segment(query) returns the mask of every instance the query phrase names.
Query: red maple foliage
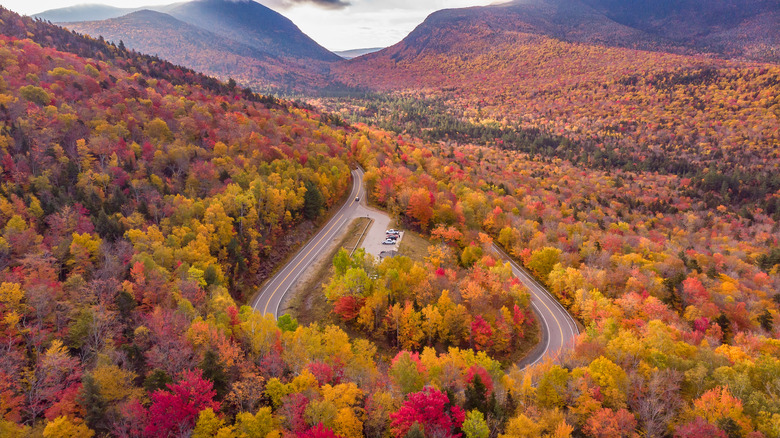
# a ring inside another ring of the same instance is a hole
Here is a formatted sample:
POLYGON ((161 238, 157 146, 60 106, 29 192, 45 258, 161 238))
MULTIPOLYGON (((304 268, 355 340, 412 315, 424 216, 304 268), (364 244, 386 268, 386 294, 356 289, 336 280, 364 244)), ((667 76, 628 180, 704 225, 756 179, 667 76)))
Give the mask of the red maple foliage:
POLYGON ((177 383, 168 385, 168 391, 159 390, 152 394, 152 404, 147 411, 147 424, 144 432, 147 437, 164 437, 184 434, 193 429, 200 411, 210 408, 217 412, 220 408, 220 403, 213 400, 216 393, 211 382, 203 378, 201 370, 197 369, 192 371, 184 371, 177 383))
POLYGON ((482 367, 478 365, 472 365, 466 372, 465 380, 468 384, 472 384, 475 376, 479 376, 480 380, 485 386, 486 392, 486 396, 490 396, 494 389, 493 380, 489 373, 482 367))
POLYGON ((357 317, 366 300, 362 298, 359 299, 353 296, 348 295, 340 298, 334 305, 334 312, 340 316, 345 321, 350 321, 357 317))
POLYGON ((304 432, 297 435, 298 438, 340 438, 341 436, 336 434, 330 429, 326 427, 321 423, 318 423, 317 425, 309 429, 304 432))
POLYGON ((392 432, 397 437, 405 436, 411 427, 416 423, 423 427, 426 436, 442 436, 457 437, 461 435, 453 433, 453 428, 459 428, 465 419, 465 413, 460 407, 453 405, 446 394, 432 387, 427 387, 421 391, 410 395, 397 412, 390 414, 392 432))
POLYGON ((493 335, 493 331, 488 323, 480 316, 476 316, 471 324, 472 332, 472 338, 475 348, 482 350, 489 349, 493 342, 491 338, 493 335))

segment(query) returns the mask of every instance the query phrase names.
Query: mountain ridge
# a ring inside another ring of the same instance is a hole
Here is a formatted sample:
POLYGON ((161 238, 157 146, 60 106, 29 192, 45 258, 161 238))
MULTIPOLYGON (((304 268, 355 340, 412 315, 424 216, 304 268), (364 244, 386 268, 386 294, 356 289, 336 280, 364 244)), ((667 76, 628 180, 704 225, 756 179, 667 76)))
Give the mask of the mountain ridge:
MULTIPOLYGON (((718 13, 709 13, 695 21, 697 32, 686 37, 686 31, 690 31, 687 21, 690 16, 696 16, 694 7, 672 9, 659 18, 652 7, 643 15, 619 10, 610 14, 609 4, 627 4, 618 0, 519 0, 506 3, 475 7, 439 10, 430 15, 402 41, 386 49, 392 52, 406 51, 407 56, 412 48, 423 44, 426 48, 436 50, 436 40, 430 36, 444 31, 464 33, 464 26, 472 32, 497 30, 541 35, 571 42, 682 54, 708 54, 730 58, 742 58, 765 62, 779 62, 778 48, 780 44, 780 29, 775 25, 780 17, 780 3, 759 1, 760 7, 748 8, 736 18, 723 17, 718 13)), ((456 45, 438 48, 451 51, 456 45)), ((695 6, 696 1, 685 2, 695 6)), ((748 4, 748 0, 736 0, 748 4)), ((722 6, 717 11, 728 9, 722 6)))
POLYGON ((101 36, 116 43, 121 41, 129 48, 146 53, 155 53, 181 64, 224 79, 233 78, 243 85, 266 91, 299 89, 321 83, 328 72, 328 63, 341 60, 339 56, 328 51, 307 36, 287 18, 256 2, 235 2, 224 0, 196 0, 191 2, 169 5, 162 8, 146 9, 110 19, 97 21, 64 23, 69 29, 96 37, 101 36))
POLYGON ((221 36, 268 52, 273 55, 300 58, 309 58, 322 61, 335 61, 339 58, 302 32, 291 20, 275 11, 254 1, 206 0, 195 0, 173 6, 167 11, 173 17, 221 36))

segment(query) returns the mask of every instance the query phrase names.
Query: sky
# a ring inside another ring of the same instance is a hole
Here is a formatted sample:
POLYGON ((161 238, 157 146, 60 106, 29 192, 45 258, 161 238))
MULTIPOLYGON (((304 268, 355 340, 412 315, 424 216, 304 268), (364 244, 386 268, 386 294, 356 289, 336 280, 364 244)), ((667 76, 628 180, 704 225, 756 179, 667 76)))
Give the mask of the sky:
MULTIPOLYGON (((341 50, 389 46, 401 40, 431 13, 440 9, 485 5, 496 2, 496 0, 261 0, 260 2, 288 17, 305 33, 330 50, 341 50)), ((52 9, 87 3, 98 3, 127 8, 174 3, 177 0, 0 0, 0 5, 19 13, 30 15, 52 9)))

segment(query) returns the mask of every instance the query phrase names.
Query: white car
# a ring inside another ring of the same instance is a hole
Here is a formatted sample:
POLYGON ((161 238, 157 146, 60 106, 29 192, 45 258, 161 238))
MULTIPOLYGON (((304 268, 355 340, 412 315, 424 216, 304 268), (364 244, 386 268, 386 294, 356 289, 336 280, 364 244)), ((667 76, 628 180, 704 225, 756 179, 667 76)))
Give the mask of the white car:
POLYGON ((386 234, 397 234, 401 232, 399 230, 391 229, 390 229, 386 231, 386 234))
POLYGON ((382 242, 383 245, 393 245, 397 242, 396 241, 391 239, 387 239, 382 242))

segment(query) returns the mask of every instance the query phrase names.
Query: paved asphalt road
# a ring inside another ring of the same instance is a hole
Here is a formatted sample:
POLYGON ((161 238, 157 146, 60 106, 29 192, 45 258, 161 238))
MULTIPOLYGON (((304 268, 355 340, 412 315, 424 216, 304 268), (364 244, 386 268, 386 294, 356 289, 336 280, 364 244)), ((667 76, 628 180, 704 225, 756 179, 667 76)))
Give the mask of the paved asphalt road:
POLYGON ((352 170, 353 184, 348 200, 323 228, 308 242, 284 268, 274 275, 263 287, 251 303, 252 308, 265 314, 270 313, 275 317, 279 317, 279 308, 285 296, 295 282, 308 267, 324 253, 323 251, 339 233, 343 226, 351 222, 354 217, 365 216, 360 208, 361 203, 364 202, 364 189, 362 183, 363 173, 362 169, 352 170), (360 198, 361 202, 356 202, 356 197, 360 198))
MULTIPOLYGON (((287 265, 267 282, 252 302, 252 307, 264 314, 270 313, 275 317, 279 317, 279 308, 285 296, 293 285, 306 269, 325 253, 324 251, 339 234, 342 228, 355 218, 370 216, 383 222, 390 219, 385 213, 369 209, 362 205, 365 201, 365 191, 362 184, 363 173, 362 169, 352 170, 353 186, 347 202, 331 219, 287 265), (354 201, 359 196, 360 201, 354 201)), ((519 365, 525 367, 538 363, 546 357, 555 360, 562 351, 571 347, 578 333, 577 325, 569 313, 524 269, 515 262, 503 251, 494 245, 495 252, 502 258, 510 263, 514 274, 529 290, 532 297, 532 306, 540 322, 541 341, 534 349, 519 365)))
POLYGON ((532 297, 532 307, 539 320, 541 332, 541 341, 518 365, 523 368, 533 365, 548 357, 555 361, 561 352, 572 347, 575 339, 579 332, 576 323, 573 318, 557 300, 522 267, 513 260, 502 250, 494 244, 494 250, 502 258, 510 263, 514 274, 528 289, 532 297))

